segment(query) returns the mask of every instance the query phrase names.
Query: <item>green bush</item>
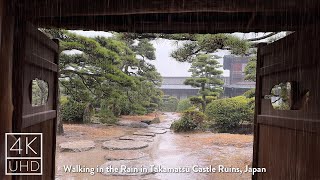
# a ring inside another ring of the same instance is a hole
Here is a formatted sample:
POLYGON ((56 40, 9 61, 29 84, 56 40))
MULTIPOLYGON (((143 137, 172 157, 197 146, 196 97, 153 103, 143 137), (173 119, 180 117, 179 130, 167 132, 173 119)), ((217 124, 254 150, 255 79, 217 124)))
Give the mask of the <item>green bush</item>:
POLYGON ((254 88, 252 89, 251 89, 245 92, 243 95, 244 96, 248 99, 248 105, 253 112, 255 108, 255 88, 254 88))
MULTIPOLYGON (((194 96, 189 98, 190 102, 193 106, 197 108, 201 111, 204 111, 202 110, 203 108, 203 103, 204 101, 201 96, 194 96)), ((214 100, 218 99, 217 98, 217 96, 213 96, 209 95, 207 96, 206 97, 206 104, 208 104, 214 100)))
POLYGON ((255 88, 253 88, 249 90, 244 93, 243 96, 245 96, 247 98, 254 98, 255 96, 255 88))
POLYGON ((217 96, 207 96, 206 99, 206 103, 208 104, 217 99, 217 96))
POLYGON ((191 110, 184 111, 181 118, 173 123, 172 122, 171 128, 176 132, 184 132, 191 131, 197 128, 201 128, 205 119, 205 115, 201 112, 197 110, 193 109, 189 109, 191 110))
POLYGON ((102 110, 96 115, 100 122, 104 124, 115 124, 118 120, 114 115, 112 111, 108 109, 104 109, 102 110))
POLYGON ((147 109, 141 105, 139 104, 133 103, 131 109, 132 107, 131 114, 139 115, 143 115, 147 114, 147 109))
POLYGON ((177 112, 182 112, 187 110, 191 108, 192 106, 193 108, 193 106, 190 101, 189 99, 182 99, 184 100, 180 100, 177 106, 177 112))
POLYGON ((213 127, 220 132, 229 132, 238 128, 240 124, 244 121, 251 121, 253 117, 253 112, 249 105, 249 99, 248 99, 243 96, 237 96, 239 97, 230 98, 215 100, 208 104, 207 108, 205 113, 208 119, 209 127, 213 127))
POLYGON ((106 124, 112 124, 116 122, 117 120, 117 118, 115 116, 113 110, 112 112, 112 107, 113 106, 109 107, 109 102, 106 100, 102 100, 100 106, 101 109, 100 110, 96 115, 101 123, 106 124))
POLYGON ((162 110, 160 111, 169 112, 176 112, 178 103, 179 100, 175 97, 171 96, 164 96, 163 101, 163 102, 160 108, 162 110))
POLYGON ((81 122, 82 124, 83 120, 84 110, 86 106, 85 105, 84 103, 80 103, 75 101, 69 101, 65 102, 65 101, 61 103, 61 116, 63 121, 68 122, 81 122))

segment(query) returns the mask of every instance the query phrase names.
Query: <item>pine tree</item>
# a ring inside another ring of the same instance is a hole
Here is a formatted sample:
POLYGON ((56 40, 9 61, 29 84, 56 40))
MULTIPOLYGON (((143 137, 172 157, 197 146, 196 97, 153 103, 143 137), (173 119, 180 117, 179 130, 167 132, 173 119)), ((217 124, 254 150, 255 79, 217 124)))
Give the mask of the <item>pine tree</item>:
POLYGON ((213 55, 205 54, 198 54, 194 59, 191 66, 190 70, 188 71, 192 73, 192 74, 191 78, 187 78, 184 83, 184 84, 189 85, 200 88, 199 93, 201 96, 201 98, 191 98, 191 100, 194 104, 201 103, 203 112, 205 111, 207 102, 207 96, 218 96, 219 92, 221 92, 221 86, 223 85, 223 81, 219 78, 222 73, 222 71, 217 69, 222 66, 219 63, 215 58, 213 55))

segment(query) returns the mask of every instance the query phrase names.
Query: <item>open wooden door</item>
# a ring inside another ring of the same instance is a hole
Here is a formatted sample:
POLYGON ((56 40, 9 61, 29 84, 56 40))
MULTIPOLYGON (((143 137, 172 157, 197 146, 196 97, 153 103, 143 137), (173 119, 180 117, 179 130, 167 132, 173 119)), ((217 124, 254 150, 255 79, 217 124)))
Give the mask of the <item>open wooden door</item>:
POLYGON ((254 155, 253 167, 267 167, 267 172, 254 175, 253 179, 280 180, 307 180, 320 179, 320 83, 319 79, 320 75, 320 34, 316 32, 306 31, 304 32, 296 32, 280 40, 268 45, 263 45, 258 48, 256 103, 255 126, 254 155))
MULTIPOLYGON (((57 106, 58 84, 58 57, 59 51, 58 44, 46 36, 36 28, 26 22, 19 21, 16 25, 15 29, 14 48, 13 81, 13 101, 14 107, 13 130, 14 133, 42 133, 42 171, 41 175, 16 176, 15 179, 44 179, 42 180, 54 179, 55 175, 55 152, 56 130, 57 106)), ((39 142, 35 148, 33 143, 33 149, 39 149, 41 145, 39 142)), ((15 137, 18 138, 17 134, 15 137)))

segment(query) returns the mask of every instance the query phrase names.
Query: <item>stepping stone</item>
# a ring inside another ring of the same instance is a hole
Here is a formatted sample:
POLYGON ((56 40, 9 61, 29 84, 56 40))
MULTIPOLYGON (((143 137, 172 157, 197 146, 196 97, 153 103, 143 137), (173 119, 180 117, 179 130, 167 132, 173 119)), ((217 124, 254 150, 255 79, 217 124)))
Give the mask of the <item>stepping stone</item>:
POLYGON ((116 123, 116 124, 120 126, 125 126, 135 128, 147 128, 148 126, 148 124, 142 122, 132 121, 127 120, 123 120, 116 123))
POLYGON ((156 128, 152 128, 152 129, 145 130, 145 132, 149 132, 157 134, 163 134, 167 132, 167 130, 165 129, 156 128))
POLYGON ((118 139, 122 140, 126 140, 137 141, 152 142, 154 141, 153 138, 144 136, 130 135, 126 135, 128 136, 123 136, 118 139))
POLYGON ((139 132, 134 132, 133 135, 142 136, 148 136, 155 137, 155 133, 148 132, 142 131, 137 131, 139 132))
POLYGON ((157 124, 153 124, 155 125, 150 125, 149 127, 163 129, 170 129, 171 125, 172 124, 168 125, 170 124, 163 124, 161 125, 157 124))
POLYGON ((60 150, 62 152, 80 152, 87 151, 91 149, 95 148, 95 143, 93 141, 85 140, 80 140, 82 141, 77 141, 67 142, 59 144, 60 150))
POLYGON ((108 176, 141 176, 155 173, 150 170, 150 165, 151 165, 155 164, 150 160, 144 160, 141 159, 137 160, 127 160, 113 161, 109 161, 99 167, 104 169, 104 170, 102 174, 108 176), (140 167, 144 167, 148 170, 146 172, 142 172, 140 167), (118 172, 114 171, 110 171, 111 166, 114 169, 118 169, 118 172), (109 171, 106 170, 109 169, 109 171))
POLYGON ((124 140, 109 140, 111 141, 107 141, 102 144, 102 148, 104 149, 115 150, 130 150, 141 149, 146 147, 149 145, 145 142, 140 141, 124 140))
POLYGON ((117 150, 113 151, 109 151, 105 157, 105 159, 110 161, 125 160, 133 160, 142 158, 148 156, 148 154, 138 151, 124 151, 117 150))

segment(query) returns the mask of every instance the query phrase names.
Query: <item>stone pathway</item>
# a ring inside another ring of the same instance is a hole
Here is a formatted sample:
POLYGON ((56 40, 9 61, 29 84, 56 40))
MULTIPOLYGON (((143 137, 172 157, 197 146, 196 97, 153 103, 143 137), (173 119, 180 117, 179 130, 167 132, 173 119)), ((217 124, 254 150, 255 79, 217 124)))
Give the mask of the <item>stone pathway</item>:
POLYGON ((142 136, 148 136, 155 137, 155 133, 148 132, 142 131, 136 131, 138 132, 134 132, 133 135, 142 136))
POLYGON ((118 122, 117 121, 117 125, 121 126, 125 126, 133 128, 148 128, 148 124, 146 123, 133 121, 127 120, 123 120, 118 122))
POLYGON ((171 125, 171 123, 169 124, 165 123, 167 124, 153 124, 148 127, 163 129, 170 129, 171 125))
MULTIPOLYGON (((219 135, 206 133, 184 134, 175 134, 169 129, 170 125, 174 120, 178 119, 178 115, 174 115, 167 113, 165 119, 158 124, 152 124, 144 128, 135 129, 135 128, 115 126, 111 128, 102 129, 104 125, 99 131, 98 135, 89 131, 80 132, 83 130, 76 131, 78 136, 70 138, 63 136, 58 137, 60 140, 57 153, 57 169, 56 180, 69 179, 121 179, 125 180, 138 179, 249 179, 252 175, 247 175, 241 176, 228 173, 224 175, 208 173, 203 174, 197 173, 163 173, 151 171, 151 166, 169 168, 191 166, 198 164, 204 167, 211 165, 227 164, 227 166, 235 164, 244 165, 249 163, 251 159, 252 149, 252 142, 242 143, 240 148, 231 144, 230 146, 220 145, 225 141, 217 140, 214 136, 221 136, 219 135), (89 168, 95 168, 100 165, 101 169, 107 169, 111 167, 119 169, 124 169, 120 172, 112 172, 104 170, 104 173, 97 173, 93 176, 88 173, 65 173, 63 165, 74 165, 81 164, 89 168), (90 151, 84 152, 86 143, 77 140, 90 139, 94 145, 90 151), (134 134, 138 134, 151 133, 155 136, 135 135, 134 134), (141 165, 149 170, 141 173, 141 165), (71 150, 64 148, 74 146, 71 150), (135 149, 140 144, 140 149, 135 149), (64 151, 72 151, 68 153, 64 151), (60 143, 67 141, 67 143, 60 143)), ((236 136, 230 135, 231 138, 236 136)))
POLYGON ((95 148, 95 143, 93 141, 85 140, 80 140, 82 141, 77 141, 61 143, 59 146, 61 152, 80 152, 87 151, 91 149, 95 148))
MULTIPOLYGON (((127 169, 120 172, 103 172, 103 175, 122 176, 139 176, 154 173, 149 170, 149 168, 147 172, 142 172, 141 169, 142 166, 153 164, 153 162, 149 159, 149 155, 136 150, 141 148, 142 149, 148 146, 147 142, 154 142, 153 136, 154 138, 158 134, 163 134, 167 132, 170 127, 167 122, 165 123, 153 124, 148 126, 145 130, 140 130, 133 133, 133 135, 128 135, 120 137, 119 140, 112 141, 107 141, 103 143, 102 147, 108 149, 113 149, 113 151, 109 151, 105 157, 108 161, 100 167, 105 168, 109 166, 118 168, 120 169, 125 166, 127 169), (120 149, 132 149, 127 151, 120 151, 120 149)), ((129 123, 125 122, 124 124, 128 125, 129 123)), ((128 126, 132 127, 132 123, 128 126)))
POLYGON ((148 132, 156 134, 163 134, 167 132, 169 130, 157 128, 147 128, 149 129, 145 130, 145 132, 148 132))
POLYGON ((147 147, 148 147, 148 143, 141 141, 123 140, 110 140, 112 141, 107 141, 102 144, 102 148, 104 149, 115 150, 130 150, 141 149, 147 147))
POLYGON ((123 136, 118 139, 122 140, 126 140, 139 141, 149 142, 153 142, 155 140, 151 137, 140 136, 134 135, 126 135, 128 136, 123 136))
POLYGON ((71 151, 69 152, 80 152, 89 150, 95 147, 95 143, 101 144, 102 142, 101 148, 106 150, 106 154, 104 158, 107 162, 99 167, 106 169, 109 166, 115 167, 120 169, 124 166, 128 168, 128 169, 121 172, 109 172, 105 171, 101 174, 111 176, 139 176, 154 173, 149 171, 149 168, 147 172, 142 172, 141 169, 142 166, 153 164, 149 154, 140 151, 150 145, 148 144, 154 142, 154 136, 164 134, 169 131, 170 125, 168 121, 157 124, 147 125, 146 123, 124 120, 117 123, 120 126, 125 126, 133 128, 145 128, 145 129, 136 131, 131 135, 127 135, 120 137, 111 139, 107 138, 100 138, 93 141, 75 141, 62 143, 59 145, 61 152, 71 151))

